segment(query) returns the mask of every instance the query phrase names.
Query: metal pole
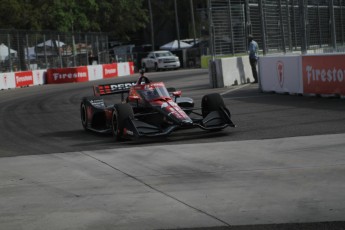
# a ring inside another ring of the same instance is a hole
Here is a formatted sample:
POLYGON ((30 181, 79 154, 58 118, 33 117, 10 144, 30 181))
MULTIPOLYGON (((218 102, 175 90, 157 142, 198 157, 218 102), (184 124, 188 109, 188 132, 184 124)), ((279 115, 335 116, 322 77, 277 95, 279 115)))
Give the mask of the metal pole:
POLYGON ((330 9, 331 23, 332 41, 332 45, 334 50, 336 50, 337 46, 336 41, 336 31, 334 10, 334 0, 330 0, 330 9))
POLYGON ((231 4, 230 0, 228 0, 229 14, 229 29, 231 37, 231 50, 233 56, 235 53, 234 41, 233 28, 232 19, 231 4))
POLYGON ((263 55, 266 55, 267 54, 266 39, 265 25, 264 14, 263 5, 262 1, 264 0, 258 0, 259 4, 258 4, 260 15, 261 32, 263 49, 263 55))
POLYGON ((196 35, 195 22, 194 13, 193 0, 190 0, 191 14, 192 19, 193 33, 193 42, 195 43, 193 43, 195 46, 196 42, 196 35))
POLYGON ((287 16, 288 28, 288 36, 289 42, 288 40, 289 46, 289 50, 291 53, 292 49, 292 42, 291 27, 290 17, 289 4, 289 0, 286 0, 286 12, 287 16))
POLYGON ((344 46, 345 41, 344 40, 344 23, 343 25, 344 21, 343 14, 343 9, 342 0, 340 0, 339 5, 340 3, 340 21, 341 23, 340 22, 341 29, 341 33, 342 43, 344 46))
POLYGON ((7 34, 8 51, 9 68, 10 72, 13 72, 12 67, 12 61, 10 49, 11 44, 10 39, 10 34, 7 34))
POLYGON ((300 17, 301 31, 301 36, 302 34, 301 41, 301 51, 303 54, 307 52, 307 40, 306 19, 306 11, 305 7, 304 0, 299 0, 300 17))
POLYGON ((291 3, 293 18, 293 24, 294 32, 293 30, 294 36, 294 49, 297 50, 298 43, 297 40, 297 31, 296 26, 297 28, 296 23, 296 15, 294 1, 291 2, 291 3))
POLYGON ((46 36, 44 33, 43 38, 43 44, 44 50, 45 64, 45 68, 48 69, 48 61, 47 57, 46 46, 44 45, 46 40, 46 36))
POLYGON ((176 27, 177 31, 178 48, 179 50, 180 48, 180 37, 179 24, 178 15, 177 8, 177 4, 176 0, 174 0, 175 12, 176 27))
POLYGON ((28 61, 27 59, 28 64, 28 68, 26 69, 30 70, 31 69, 30 66, 30 57, 28 43, 29 45, 28 38, 28 34, 26 34, 26 47, 27 57, 28 61))
MULTIPOLYGON (((58 35, 58 41, 57 48, 59 56, 60 64, 60 68, 63 68, 62 55, 60 51, 60 46, 59 48, 60 44, 60 35, 58 35)), ((56 43, 55 39, 54 42, 56 43)))
POLYGON ((214 33, 214 27, 212 17, 212 11, 211 4, 211 0, 208 0, 208 10, 209 26, 209 42, 210 50, 213 62, 215 59, 215 54, 214 33))
POLYGON ((322 38, 321 25, 320 14, 320 10, 319 3, 317 3, 317 12, 318 24, 319 40, 319 46, 321 49, 322 45, 322 38))
POLYGON ((285 34, 284 28, 283 17, 282 7, 281 0, 278 0, 279 9, 280 19, 280 25, 282 45, 283 52, 286 53, 286 49, 285 34))
POLYGON ((152 51, 156 50, 155 49, 154 38, 154 33, 153 20, 152 11, 151 0, 148 0, 149 9, 150 19, 150 23, 151 37, 151 41, 152 51))

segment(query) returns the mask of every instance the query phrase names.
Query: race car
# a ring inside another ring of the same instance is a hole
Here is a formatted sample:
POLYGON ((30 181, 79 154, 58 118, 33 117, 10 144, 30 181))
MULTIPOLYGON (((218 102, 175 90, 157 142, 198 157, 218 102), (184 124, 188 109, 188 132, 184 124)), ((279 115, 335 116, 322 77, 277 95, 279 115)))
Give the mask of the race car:
POLYGON ((195 107, 193 98, 181 97, 181 91, 171 88, 166 88, 164 82, 152 82, 142 73, 137 82, 129 82, 94 86, 94 96, 83 98, 80 106, 81 122, 85 130, 89 130, 101 133, 112 133, 116 141, 124 139, 135 139, 141 137, 148 137, 165 136, 170 134, 175 130, 191 128, 200 128, 204 130, 222 130, 227 127, 236 127, 232 121, 230 112, 226 107, 220 94, 214 93, 203 96, 201 103, 201 107, 195 107), (104 96, 112 94, 121 94, 121 98, 120 103, 105 103, 104 96))

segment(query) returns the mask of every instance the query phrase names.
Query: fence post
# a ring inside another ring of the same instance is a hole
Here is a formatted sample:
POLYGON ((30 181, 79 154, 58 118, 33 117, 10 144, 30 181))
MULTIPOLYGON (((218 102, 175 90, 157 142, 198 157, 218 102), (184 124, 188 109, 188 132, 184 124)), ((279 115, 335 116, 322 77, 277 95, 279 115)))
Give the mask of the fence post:
POLYGON ((288 39, 289 51, 292 52, 292 38, 291 31, 292 33, 291 29, 290 14, 288 0, 286 0, 286 12, 287 16, 288 32, 288 39))
POLYGON ((28 45, 29 47, 28 43, 29 45, 28 38, 28 34, 26 34, 26 49, 27 55, 26 56, 28 65, 27 70, 31 70, 30 56, 29 52, 29 48, 28 45))
MULTIPOLYGON (((63 68, 62 55, 60 51, 60 35, 58 35, 58 40, 57 49, 59 57, 60 67, 61 68, 63 68)), ((56 41, 53 42, 56 43, 56 41)))
POLYGON ((300 17, 301 31, 301 50, 302 54, 303 54, 307 52, 307 40, 306 19, 306 11, 305 7, 304 0, 299 0, 300 17))
POLYGON ((266 29, 265 26, 264 13, 262 1, 264 0, 258 0, 258 4, 260 15, 260 19, 261 31, 263 51, 263 55, 266 55, 267 54, 266 39, 266 32, 265 34, 266 29))
POLYGON ((231 4, 230 0, 228 0, 229 14, 229 29, 231 37, 231 52, 233 56, 235 51, 234 44, 234 39, 233 30, 232 19, 231 4))
POLYGON ((342 2, 344 1, 340 0, 339 4, 340 6, 340 18, 341 34, 341 42, 342 40, 341 44, 344 45, 345 41, 344 40, 344 24, 343 11, 343 7, 342 2))
POLYGON ((9 60, 8 58, 9 62, 9 68, 10 72, 14 71, 12 69, 12 62, 10 49, 11 45, 10 38, 10 34, 7 34, 8 51, 9 57, 8 55, 9 60))
POLYGON ((281 32, 281 36, 282 42, 283 52, 286 53, 286 49, 285 34, 284 27, 283 18, 283 14, 281 0, 278 0, 279 8, 280 19, 280 23, 281 29, 280 27, 281 32))
POLYGON ((334 0, 330 0, 330 7, 329 5, 330 9, 331 23, 332 45, 334 50, 336 50, 337 46, 336 41, 336 31, 335 24, 334 7, 334 0))

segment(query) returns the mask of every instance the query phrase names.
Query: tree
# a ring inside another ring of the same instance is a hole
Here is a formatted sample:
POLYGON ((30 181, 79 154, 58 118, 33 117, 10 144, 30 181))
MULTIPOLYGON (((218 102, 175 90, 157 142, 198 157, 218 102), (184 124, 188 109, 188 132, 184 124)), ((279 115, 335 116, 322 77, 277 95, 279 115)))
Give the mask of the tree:
POLYGON ((99 9, 97 17, 97 21, 101 23, 100 29, 107 32, 111 35, 110 36, 120 40, 129 41, 130 39, 130 34, 131 34, 146 26, 149 20, 147 8, 143 8, 143 0, 133 0, 129 1, 125 0, 115 0, 111 1, 107 0, 99 0, 98 3, 99 9))

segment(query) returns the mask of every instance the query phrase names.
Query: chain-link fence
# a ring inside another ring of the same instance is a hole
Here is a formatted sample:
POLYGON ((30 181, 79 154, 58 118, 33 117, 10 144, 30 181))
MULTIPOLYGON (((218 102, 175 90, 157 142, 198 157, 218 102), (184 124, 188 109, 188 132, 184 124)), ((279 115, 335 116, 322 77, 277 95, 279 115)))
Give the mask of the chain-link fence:
POLYGON ((12 30, 0 30, 0 72, 22 71, 27 70, 69 67, 87 65, 91 64, 95 62, 103 64, 104 63, 109 63, 108 40, 108 36, 100 33, 72 33, 67 34, 52 32, 36 32, 12 30))
POLYGON ((316 53, 339 52, 345 52, 345 0, 209 0, 209 19, 210 29, 211 51, 215 55, 219 56, 240 53, 245 53, 247 49, 247 35, 252 34, 259 45, 264 54, 280 52, 291 52, 298 51, 303 53, 312 52, 316 53))

